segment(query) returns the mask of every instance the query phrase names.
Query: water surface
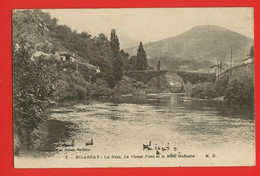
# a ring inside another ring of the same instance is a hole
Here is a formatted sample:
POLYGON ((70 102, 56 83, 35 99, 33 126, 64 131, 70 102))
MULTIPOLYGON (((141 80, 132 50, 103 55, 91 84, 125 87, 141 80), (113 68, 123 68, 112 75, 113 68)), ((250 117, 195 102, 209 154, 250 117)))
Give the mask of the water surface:
POLYGON ((239 104, 230 103, 221 101, 212 101, 190 100, 185 98, 183 94, 155 94, 141 97, 123 97, 117 100, 103 99, 80 102, 69 102, 60 104, 58 108, 53 109, 50 115, 50 119, 42 124, 39 129, 42 136, 37 151, 22 151, 21 156, 34 156, 45 158, 74 158, 78 156, 85 156, 91 154, 95 154, 103 156, 111 154, 156 154, 155 146, 170 146, 170 150, 165 152, 165 154, 174 153, 193 154, 203 158, 207 154, 216 154, 220 158, 227 159, 235 155, 247 152, 252 151, 250 158, 254 158, 255 133, 254 112, 253 108, 239 104), (143 151, 143 144, 148 144, 150 140, 152 151, 143 151), (85 146, 92 138, 94 142, 94 145, 85 146), (71 144, 74 139, 74 146, 64 146, 64 144, 71 144))

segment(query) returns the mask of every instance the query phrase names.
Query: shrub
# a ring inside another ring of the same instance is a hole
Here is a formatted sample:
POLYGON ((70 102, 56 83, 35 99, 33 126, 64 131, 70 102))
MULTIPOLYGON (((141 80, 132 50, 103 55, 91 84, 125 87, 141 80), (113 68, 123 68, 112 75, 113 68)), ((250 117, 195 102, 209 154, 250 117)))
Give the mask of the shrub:
POLYGON ((229 81, 229 76, 225 75, 224 75, 215 82, 215 86, 214 86, 216 91, 217 91, 220 96, 224 96, 226 93, 227 86, 229 81))
POLYGON ((252 78, 245 76, 244 77, 236 78, 231 79, 228 84, 227 86, 227 90, 225 96, 225 98, 229 100, 234 100, 243 103, 249 104, 253 104, 254 102, 254 81, 252 78))
POLYGON ((67 70, 69 71, 64 71, 59 73, 59 79, 57 82, 57 89, 56 94, 57 100, 61 101, 64 100, 69 99, 80 100, 85 98, 88 93, 88 89, 89 83, 85 81, 85 80, 81 74, 76 72, 72 70, 67 70))
POLYGON ((121 81, 117 84, 115 88, 117 91, 117 93, 122 94, 132 94, 133 92, 132 88, 133 80, 126 76, 123 76, 121 81))
POLYGON ((109 86, 106 81, 99 79, 97 79, 95 83, 90 86, 90 94, 97 97, 100 96, 111 96, 114 92, 109 86))
POLYGON ((204 98, 202 99, 214 98, 218 97, 219 93, 215 90, 214 83, 205 83, 203 84, 199 84, 197 85, 193 88, 191 93, 191 97, 196 98, 204 98))

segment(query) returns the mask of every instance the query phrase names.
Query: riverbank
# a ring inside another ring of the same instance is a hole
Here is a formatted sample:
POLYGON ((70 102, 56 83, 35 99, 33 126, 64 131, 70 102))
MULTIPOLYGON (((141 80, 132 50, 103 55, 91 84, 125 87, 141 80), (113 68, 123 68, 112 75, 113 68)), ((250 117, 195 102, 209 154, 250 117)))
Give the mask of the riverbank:
POLYGON ((183 97, 183 99, 188 100, 193 100, 208 101, 226 101, 224 96, 219 96, 221 97, 211 98, 206 99, 204 98, 205 99, 201 98, 197 98, 187 97, 183 97))
POLYGON ((255 97, 254 92, 254 76, 253 72, 246 72, 248 73, 234 72, 232 75, 228 74, 223 75, 214 83, 205 83, 197 84, 193 86, 191 94, 190 93, 191 98, 204 99, 208 99, 222 101, 224 100, 231 101, 239 102, 243 104, 254 105, 254 101, 255 97))

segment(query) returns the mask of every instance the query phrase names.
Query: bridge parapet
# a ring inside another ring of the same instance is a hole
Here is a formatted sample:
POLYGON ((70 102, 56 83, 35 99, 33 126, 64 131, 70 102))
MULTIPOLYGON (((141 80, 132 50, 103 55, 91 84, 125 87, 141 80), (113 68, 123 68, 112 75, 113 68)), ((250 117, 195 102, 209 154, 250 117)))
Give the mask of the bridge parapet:
POLYGON ((233 76, 237 76, 250 75, 254 76, 254 62, 251 63, 247 64, 245 64, 233 67, 223 72, 219 75, 219 79, 220 78, 224 76, 231 75, 231 72, 233 76))
POLYGON ((213 73, 205 73, 191 72, 181 71, 177 71, 177 74, 181 77, 185 84, 186 83, 192 83, 192 84, 208 82, 215 82, 216 78, 216 75, 213 73))
POLYGON ((124 75, 129 77, 137 81, 141 82, 145 84, 147 84, 152 78, 164 75, 167 71, 163 70, 135 70, 131 71, 124 71, 124 75))
POLYGON ((186 93, 189 93, 193 84, 199 83, 210 82, 215 82, 216 77, 215 74, 190 72, 180 71, 159 70, 133 70, 131 71, 124 71, 124 75, 129 77, 136 81, 146 84, 151 80, 156 77, 159 78, 157 77, 165 76, 165 78, 170 85, 177 86, 181 87, 180 86, 181 83, 186 93), (179 82, 178 84, 176 83, 179 82))

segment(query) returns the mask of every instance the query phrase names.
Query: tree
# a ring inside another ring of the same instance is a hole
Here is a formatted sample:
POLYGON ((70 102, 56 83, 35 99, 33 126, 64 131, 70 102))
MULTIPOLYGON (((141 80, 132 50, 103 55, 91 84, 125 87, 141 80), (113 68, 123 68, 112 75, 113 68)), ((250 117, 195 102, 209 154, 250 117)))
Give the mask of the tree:
POLYGON ((254 45, 252 45, 250 49, 250 51, 248 55, 248 56, 253 57, 254 57, 254 45))
POLYGON ((123 73, 123 55, 121 54, 119 55, 120 46, 119 41, 119 40, 116 34, 116 30, 114 29, 111 30, 110 46, 113 53, 114 60, 113 61, 113 76, 116 83, 116 84, 122 79, 123 73))
POLYGON ((144 50, 142 42, 141 41, 138 49, 137 52, 137 64, 136 66, 137 70, 146 70, 148 68, 147 57, 145 50, 144 50))
POLYGON ((158 60, 157 66, 157 70, 160 70, 160 60, 158 60))
POLYGON ((114 60, 113 65, 113 73, 114 79, 117 83, 122 79, 123 75, 123 58, 119 56, 114 60))
POLYGON ((118 54, 120 49, 120 45, 119 40, 116 34, 116 30, 114 29, 112 29, 111 32, 110 45, 112 52, 113 50, 113 54, 114 58, 116 58, 118 54))
POLYGON ((29 60, 31 56, 28 51, 28 48, 24 48, 25 44, 20 43, 21 48, 14 52, 13 59, 13 101, 14 123, 14 130, 16 134, 21 138, 19 139, 25 138, 30 139, 32 133, 38 126, 38 124, 46 118, 46 109, 51 106, 51 101, 53 98, 56 89, 56 70, 54 65, 51 60, 47 60, 43 58, 38 58, 34 61, 29 60))
POLYGON ((131 56, 129 60, 128 66, 129 64, 129 70, 136 70, 137 61, 137 57, 135 56, 131 56))
POLYGON ((229 74, 225 74, 227 75, 224 75, 219 79, 216 80, 215 85, 215 87, 214 85, 216 91, 218 92, 219 96, 224 96, 226 93, 227 88, 229 80, 230 79, 229 74))
POLYGON ((115 85, 116 84, 115 81, 113 73, 113 70, 111 69, 107 69, 104 71, 104 75, 103 79, 106 80, 106 81, 110 88, 113 88, 115 85))
POLYGON ((121 50, 118 55, 119 58, 121 58, 123 66, 123 70, 129 70, 130 66, 129 65, 129 54, 127 53, 123 50, 121 50))

